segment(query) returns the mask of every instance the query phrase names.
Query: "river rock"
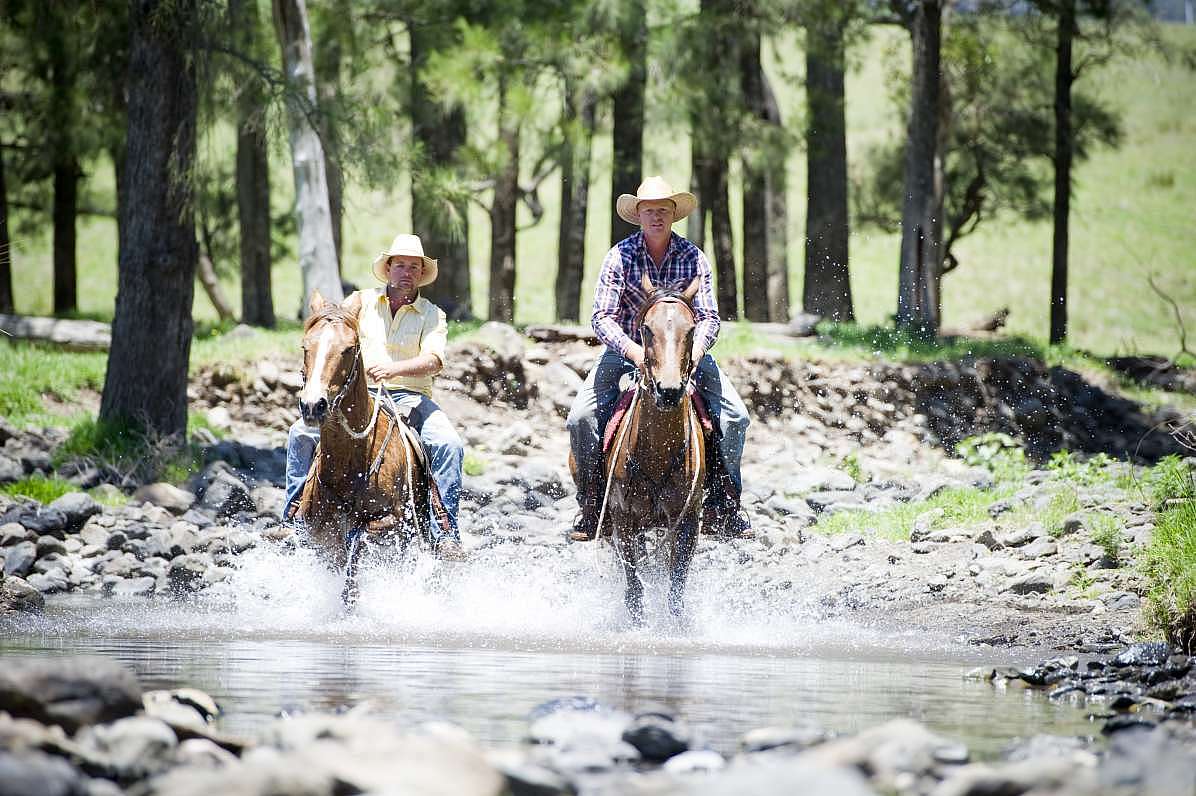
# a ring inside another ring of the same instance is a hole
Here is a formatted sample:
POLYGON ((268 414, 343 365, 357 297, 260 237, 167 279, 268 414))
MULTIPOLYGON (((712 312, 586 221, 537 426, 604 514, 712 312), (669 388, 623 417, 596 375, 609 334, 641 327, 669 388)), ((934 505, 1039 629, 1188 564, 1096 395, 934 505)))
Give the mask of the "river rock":
POLYGON ((175 514, 181 514, 187 511, 195 502, 195 494, 165 482, 158 482, 140 487, 131 495, 131 500, 165 508, 175 514))
POLYGON ((861 774, 848 768, 827 766, 819 762, 797 758, 773 762, 768 765, 730 765, 724 769, 699 778, 688 778, 652 792, 671 795, 718 796, 763 796, 767 794, 801 794, 805 796, 876 796, 876 792, 861 774))
POLYGON ((4 568, 3 572, 5 576, 13 575, 24 576, 30 573, 37 558, 36 547, 35 543, 31 541, 25 541, 5 549, 4 568))
POLYGON ((212 562, 209 557, 202 554, 188 554, 174 558, 171 563, 168 575, 171 590, 177 593, 186 593, 195 591, 202 587, 204 575, 212 562))
POLYGON ((83 492, 70 492, 53 501, 49 506, 49 510, 55 510, 62 513, 66 520, 65 529, 66 533, 75 533, 79 531, 90 517, 101 512, 102 508, 99 503, 89 495, 83 492))
POLYGON ((638 714, 622 734, 622 740, 634 746, 643 759, 650 762, 662 762, 687 750, 691 742, 691 733, 684 724, 665 714, 651 712, 638 714))
POLYGON ((23 541, 34 541, 37 537, 36 533, 27 529, 21 524, 14 522, 7 522, 0 526, 0 547, 6 547, 11 546, 23 541))
POLYGON ((110 659, 90 656, 79 656, 66 658, 6 658, 4 667, 0 667, 0 708, 14 716, 31 718, 49 724, 58 724, 70 733, 85 725, 111 721, 132 715, 142 708, 141 689, 131 671, 110 659))
POLYGON ((66 515, 60 511, 33 501, 21 504, 11 509, 0 518, 0 522, 15 522, 20 524, 30 531, 38 535, 53 535, 59 538, 65 538, 67 522, 66 515))
POLYGON ((857 484, 853 478, 844 471, 825 467, 808 467, 799 469, 787 477, 785 485, 786 491, 801 494, 816 492, 845 492, 854 490, 857 484))
POLYGON ((178 746, 178 738, 167 724, 155 718, 144 716, 122 718, 112 723, 86 727, 79 732, 76 739, 80 745, 96 752, 108 760, 109 766, 121 781, 135 781, 166 770, 172 761, 173 751, 178 746))
POLYGON ((85 777, 64 760, 32 749, 11 752, 0 750, 0 796, 88 796, 89 792, 85 777))
POLYGON ((745 734, 740 741, 740 748, 747 753, 763 752, 778 749, 796 752, 821 743, 829 737, 826 731, 812 725, 789 727, 767 727, 754 729, 745 734))
POLYGON ((1134 644, 1124 650, 1114 657, 1111 664, 1117 667, 1140 666, 1161 666, 1167 663, 1172 651, 1170 645, 1164 642, 1146 642, 1134 644))
POLYGON ((12 611, 38 611, 44 608, 45 600, 42 592, 20 577, 11 576, 0 579, 0 615, 12 611))
POLYGON ((582 378, 569 367, 560 361, 548 363, 541 371, 536 380, 536 386, 541 398, 559 418, 564 418, 568 415, 574 399, 583 382, 582 378))
POLYGON ((199 503, 200 507, 214 512, 217 517, 228 517, 243 511, 251 512, 257 510, 248 489, 243 482, 230 472, 219 472, 205 490, 199 503))
POLYGON ((798 759, 822 766, 830 765, 839 768, 851 768, 870 772, 874 784, 884 788, 894 788, 897 781, 910 775, 918 776, 930 771, 940 764, 939 756, 945 754, 949 758, 957 758, 958 744, 941 737, 915 721, 904 719, 896 719, 879 726, 870 728, 852 737, 829 740, 801 754, 798 759))

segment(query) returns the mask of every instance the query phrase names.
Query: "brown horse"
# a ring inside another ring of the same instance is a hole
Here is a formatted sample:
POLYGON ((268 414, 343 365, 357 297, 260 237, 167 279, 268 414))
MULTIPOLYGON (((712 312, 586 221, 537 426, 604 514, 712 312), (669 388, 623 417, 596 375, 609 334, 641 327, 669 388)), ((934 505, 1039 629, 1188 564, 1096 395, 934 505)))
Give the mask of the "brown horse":
POLYGON ((607 492, 602 512, 610 516, 611 537, 626 575, 625 603, 632 619, 638 624, 643 620, 642 585, 636 566, 646 555, 646 532, 654 528, 665 530, 659 546, 668 551, 669 607, 674 616, 680 616, 683 606, 683 592, 696 542, 702 506, 702 491, 706 476, 706 450, 702 427, 688 391, 692 368, 692 347, 696 324, 692 301, 700 283, 695 278, 683 292, 653 286, 645 273, 641 284, 649 294, 637 320, 645 353, 632 403, 615 432, 605 465, 607 492))
POLYGON ((298 514, 306 522, 312 540, 330 554, 332 566, 345 571, 344 602, 351 606, 357 599, 357 575, 363 535, 375 538, 381 535, 397 536, 404 545, 416 534, 430 540, 430 501, 443 525, 446 519, 419 438, 400 416, 384 392, 377 398, 368 391, 358 332, 359 294, 340 305, 326 300, 313 290, 303 340, 305 382, 300 394, 300 410, 306 423, 320 426, 320 441, 299 500, 298 514))

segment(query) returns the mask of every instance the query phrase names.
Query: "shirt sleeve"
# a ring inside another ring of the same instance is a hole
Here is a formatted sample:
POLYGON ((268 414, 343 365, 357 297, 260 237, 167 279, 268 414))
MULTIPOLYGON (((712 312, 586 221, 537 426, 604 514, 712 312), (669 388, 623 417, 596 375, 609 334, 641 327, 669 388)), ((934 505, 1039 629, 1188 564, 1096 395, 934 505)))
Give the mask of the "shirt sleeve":
POLYGON ((700 282, 698 291, 694 298, 694 305, 696 321, 695 339, 701 343, 705 351, 709 351, 717 339, 720 328, 720 320, 713 287, 713 279, 711 266, 705 254, 699 250, 697 265, 700 282))
POLYGON ((600 270, 593 304, 591 325, 600 341, 610 348, 625 356, 630 346, 633 342, 622 329, 617 317, 624 288, 624 277, 622 257, 618 247, 612 247, 608 252, 600 270))
POLYGON ((425 315, 425 322, 424 331, 421 337, 420 354, 434 354, 440 361, 442 368, 445 364, 446 360, 445 354, 447 342, 447 318, 445 312, 434 304, 425 315))

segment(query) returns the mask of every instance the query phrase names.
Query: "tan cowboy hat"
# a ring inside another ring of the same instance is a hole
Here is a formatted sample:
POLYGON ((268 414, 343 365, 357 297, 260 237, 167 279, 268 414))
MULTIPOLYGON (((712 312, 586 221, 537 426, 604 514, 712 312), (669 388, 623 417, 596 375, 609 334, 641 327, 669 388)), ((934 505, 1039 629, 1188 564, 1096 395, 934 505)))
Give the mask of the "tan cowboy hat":
POLYGON ((690 214, 697 207, 697 198, 691 193, 683 191, 675 191, 662 176, 650 176, 642 182, 635 195, 623 194, 617 198, 616 209, 619 216, 628 223, 638 226, 640 222, 637 215, 638 204, 642 201, 667 199, 673 201, 676 207, 674 222, 681 220, 690 214))
POLYGON ((381 252, 373 262, 372 270, 376 278, 383 282, 388 282, 388 261, 391 256, 415 256, 423 259, 423 269, 421 277, 417 282, 417 287, 423 287, 435 281, 438 274, 438 261, 425 255, 420 237, 413 234, 399 234, 388 249, 381 252))

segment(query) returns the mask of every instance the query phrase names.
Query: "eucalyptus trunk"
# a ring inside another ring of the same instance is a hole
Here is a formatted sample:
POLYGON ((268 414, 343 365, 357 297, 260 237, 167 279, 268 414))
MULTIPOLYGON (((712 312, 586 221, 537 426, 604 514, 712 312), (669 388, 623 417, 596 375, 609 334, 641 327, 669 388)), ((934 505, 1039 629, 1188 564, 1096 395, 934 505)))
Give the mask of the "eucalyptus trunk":
POLYGON ((127 152, 120 223, 120 257, 112 339, 99 415, 102 421, 134 423, 157 435, 184 435, 187 421, 187 373, 193 329, 192 310, 197 252, 190 178, 196 151, 197 94, 194 63, 199 19, 195 0, 132 0, 130 7, 130 43, 127 85, 128 109, 127 152))
MULTIPOLYGON (((338 108, 342 91, 341 80, 342 64, 344 60, 345 26, 352 24, 352 10, 346 0, 334 0, 331 11, 326 15, 333 23, 315 43, 314 65, 318 100, 322 107, 338 108)), ((344 173, 341 165, 338 130, 335 121, 325 114, 321 120, 321 132, 324 151, 333 239, 339 274, 343 272, 343 201, 344 173)))
POLYGON ((855 321, 849 274, 848 247, 849 238, 845 103, 845 55, 843 26, 834 20, 807 27, 806 82, 808 117, 806 132, 807 169, 807 208, 803 312, 838 321, 855 321))
MULTIPOLYGON (((750 321, 767 322, 770 318, 768 283, 769 251, 772 245, 769 234, 766 152, 746 152, 743 161, 743 289, 745 318, 750 321)), ((740 67, 742 88, 748 111, 762 122, 767 122, 768 114, 764 84, 764 74, 760 56, 761 38, 758 29, 748 29, 740 40, 740 67)))
MULTIPOLYGON (((787 168, 783 159, 777 167, 768 169, 766 173, 766 213, 768 221, 768 296, 771 322, 785 322, 789 320, 788 218, 787 191, 787 168)), ((765 102, 769 123, 780 129, 783 124, 779 107, 766 75, 763 82, 765 102)))
POLYGON ((642 180, 644 113, 644 90, 647 73, 647 24, 644 0, 627 0, 624 9, 625 16, 620 23, 620 42, 628 67, 626 79, 614 95, 612 136, 613 154, 611 177, 611 245, 638 231, 636 227, 621 219, 613 208, 618 196, 625 193, 634 194, 642 180))
POLYGON ((935 182, 940 96, 941 3, 936 0, 919 0, 910 17, 913 57, 911 102, 906 144, 902 229, 896 321, 898 326, 929 337, 937 334, 940 322, 934 290, 937 283, 937 267, 940 245, 935 182))
POLYGON ((1071 91, 1075 76, 1072 65, 1072 51, 1076 25, 1076 0, 1062 0, 1059 10, 1056 50, 1055 100, 1054 105, 1055 126, 1054 189, 1051 288, 1049 342, 1054 345, 1063 343, 1067 338, 1068 315, 1069 217, 1070 203, 1071 172, 1074 150, 1071 91))
POLYGON ((576 322, 580 320, 580 304, 581 284, 584 277, 584 263, 592 142, 595 125, 597 97, 592 90, 582 90, 580 97, 567 80, 564 104, 566 137, 561 167, 561 212, 558 236, 558 265, 555 284, 556 315, 558 320, 576 322))
POLYGON ((510 110, 506 106, 506 78, 500 78, 497 115, 499 127, 499 136, 503 149, 503 161, 496 178, 490 215, 491 235, 489 301, 489 319, 513 324, 515 311, 516 243, 516 212, 518 197, 519 154, 520 134, 519 121, 510 118, 510 110))
MULTIPOLYGON (((243 85, 237 101, 236 189, 240 239, 241 301, 241 321, 252 326, 273 327, 276 321, 272 297, 271 256, 271 231, 268 142, 261 111, 265 99, 254 81, 243 85)), ((259 11, 254 0, 230 0, 229 11, 233 30, 240 38, 240 46, 247 52, 255 51, 260 29, 259 11)))
MULTIPOLYGON (((440 259, 442 264, 437 281, 421 290, 422 294, 442 308, 450 318, 460 319, 473 317, 470 275, 468 208, 466 200, 454 201, 431 194, 426 182, 412 179, 412 215, 414 232, 420 235, 427 252, 440 259)), ((411 53, 410 88, 413 134, 425 159, 422 166, 423 173, 449 172, 457 167, 459 152, 466 145, 467 129, 465 112, 460 106, 446 111, 428 91, 422 72, 429 56, 434 52, 457 45, 450 25, 434 25, 414 21, 409 24, 411 53)))
POLYGON ((304 0, 273 0, 274 21, 283 59, 289 90, 289 132, 295 187, 300 269, 303 293, 300 304, 300 314, 306 318, 311 293, 318 289, 326 300, 341 302, 343 294, 338 272, 323 146, 313 122, 316 100, 310 31, 304 0))

